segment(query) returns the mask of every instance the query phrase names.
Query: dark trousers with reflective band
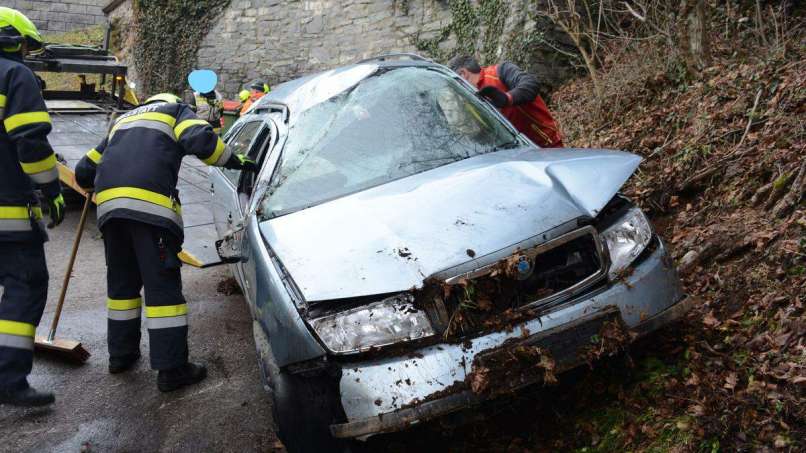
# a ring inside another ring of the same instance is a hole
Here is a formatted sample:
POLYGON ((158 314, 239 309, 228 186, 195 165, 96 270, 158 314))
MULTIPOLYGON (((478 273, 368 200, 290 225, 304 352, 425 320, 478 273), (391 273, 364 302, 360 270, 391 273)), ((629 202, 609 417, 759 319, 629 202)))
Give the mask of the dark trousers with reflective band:
POLYGON ((48 275, 43 244, 40 240, 29 242, 0 242, 0 285, 4 289, 0 300, 0 390, 21 390, 28 387, 26 376, 31 372, 33 361, 34 333, 41 319, 47 298, 48 275))
POLYGON ((179 240, 166 229, 133 220, 111 219, 103 225, 102 230, 106 252, 108 295, 108 345, 110 357, 115 358, 137 353, 139 349, 142 299, 140 294, 141 288, 145 288, 144 295, 146 322, 149 334, 151 365, 152 369, 163 370, 178 367, 186 363, 188 358, 187 335, 188 331, 187 306, 183 297, 180 269, 181 264, 177 256, 182 247, 179 240))

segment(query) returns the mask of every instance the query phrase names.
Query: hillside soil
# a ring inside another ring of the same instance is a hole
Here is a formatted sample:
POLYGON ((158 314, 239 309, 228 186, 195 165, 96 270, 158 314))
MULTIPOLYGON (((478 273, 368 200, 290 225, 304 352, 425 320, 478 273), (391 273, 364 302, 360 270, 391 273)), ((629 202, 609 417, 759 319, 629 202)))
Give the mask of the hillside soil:
POLYGON ((770 30, 779 23, 766 23, 768 34, 734 16, 730 26, 713 32, 711 63, 700 71, 689 71, 657 41, 637 42, 608 61, 600 76, 604 95, 597 99, 590 79, 584 78, 566 85, 552 96, 553 108, 571 146, 629 150, 645 158, 624 192, 643 207, 669 245, 679 267, 687 293, 700 301, 685 320, 640 341, 618 358, 597 362, 593 367, 559 375, 556 386, 536 388, 527 394, 474 414, 469 424, 434 423, 388 439, 391 452, 436 446, 447 451, 801 451, 806 450, 806 246, 806 124, 806 48, 801 18, 798 23, 776 36, 770 30))

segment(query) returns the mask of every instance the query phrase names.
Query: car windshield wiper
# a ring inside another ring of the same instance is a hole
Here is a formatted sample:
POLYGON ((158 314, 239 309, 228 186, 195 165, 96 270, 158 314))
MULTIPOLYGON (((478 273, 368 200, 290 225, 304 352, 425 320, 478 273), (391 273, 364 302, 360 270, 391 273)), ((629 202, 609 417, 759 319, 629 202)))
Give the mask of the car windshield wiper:
POLYGON ((497 151, 501 150, 518 148, 519 147, 523 145, 516 139, 515 140, 503 144, 497 145, 491 150, 493 151, 497 151))
POLYGON ((289 214, 304 209, 304 205, 303 207, 291 208, 283 210, 276 211, 272 211, 267 214, 261 215, 261 220, 269 220, 289 214))
POLYGON ((397 168, 400 169, 406 167, 415 165, 428 164, 434 162, 449 160, 453 161, 458 160, 466 158, 462 156, 446 156, 444 157, 437 157, 429 159, 419 160, 400 163, 397 168))

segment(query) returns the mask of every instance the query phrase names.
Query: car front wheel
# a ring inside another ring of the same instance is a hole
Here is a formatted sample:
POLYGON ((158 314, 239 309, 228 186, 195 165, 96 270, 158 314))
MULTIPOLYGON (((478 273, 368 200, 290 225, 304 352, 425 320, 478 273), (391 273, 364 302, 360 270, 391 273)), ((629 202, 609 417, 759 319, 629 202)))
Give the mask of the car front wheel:
POLYGON ((310 378, 280 370, 274 363, 270 347, 259 323, 255 322, 253 326, 260 370, 264 386, 272 395, 272 410, 276 433, 290 453, 329 452, 357 453, 365 450, 361 441, 337 439, 330 434, 330 425, 339 422, 343 415, 338 387, 338 379, 325 373, 310 378))
POLYGON ((330 434, 330 425, 338 421, 335 416, 338 409, 334 407, 332 392, 328 390, 331 378, 327 377, 306 378, 285 373, 281 373, 274 385, 273 412, 278 436, 289 452, 357 452, 362 450, 360 442, 337 439, 330 434))

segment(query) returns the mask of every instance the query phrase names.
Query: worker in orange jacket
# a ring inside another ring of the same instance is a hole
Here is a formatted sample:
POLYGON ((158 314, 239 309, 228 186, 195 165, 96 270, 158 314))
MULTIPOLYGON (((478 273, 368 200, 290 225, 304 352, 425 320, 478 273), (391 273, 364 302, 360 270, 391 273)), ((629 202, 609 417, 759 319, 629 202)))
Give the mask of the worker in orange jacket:
POLYGON ((457 56, 449 62, 450 68, 478 89, 478 93, 492 103, 512 124, 515 128, 541 147, 546 148, 564 147, 558 126, 538 92, 539 84, 535 76, 522 70, 514 63, 506 61, 498 65, 482 67, 473 56, 457 56))
POLYGON ((240 112, 240 117, 247 113, 251 106, 258 100, 270 91, 268 83, 257 81, 250 85, 250 91, 249 98, 245 102, 242 98, 243 103, 240 112))

